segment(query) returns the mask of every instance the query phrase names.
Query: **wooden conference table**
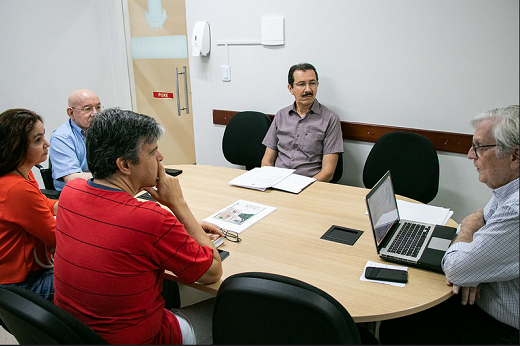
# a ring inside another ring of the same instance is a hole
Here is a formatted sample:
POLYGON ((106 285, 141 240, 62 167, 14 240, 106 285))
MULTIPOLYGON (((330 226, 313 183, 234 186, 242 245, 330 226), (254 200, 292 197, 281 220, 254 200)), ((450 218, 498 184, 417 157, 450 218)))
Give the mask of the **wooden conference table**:
MULTIPOLYGON (((195 283, 188 286, 216 295, 222 280, 234 274, 249 271, 269 272, 296 278, 322 289, 341 303, 357 323, 377 321, 404 316, 421 311, 438 304, 451 296, 451 288, 446 285, 444 275, 410 267, 408 282, 404 288, 359 280, 367 260, 384 263, 377 255, 369 220, 366 213, 365 197, 368 189, 320 182, 313 183, 299 194, 295 194, 271 189, 263 192, 229 185, 228 181, 245 172, 239 169, 199 165, 173 165, 168 167, 183 169, 179 178, 185 199, 197 219, 201 220, 240 199, 276 207, 275 211, 241 233, 242 242, 236 243, 225 240, 219 248, 231 253, 223 262, 223 276, 219 282, 209 285, 195 283), (365 231, 353 246, 326 240, 319 239, 333 224, 365 231)), ((456 227, 456 223, 451 219, 447 224, 456 227)), ((175 276, 169 273, 169 279, 176 280, 175 276)))

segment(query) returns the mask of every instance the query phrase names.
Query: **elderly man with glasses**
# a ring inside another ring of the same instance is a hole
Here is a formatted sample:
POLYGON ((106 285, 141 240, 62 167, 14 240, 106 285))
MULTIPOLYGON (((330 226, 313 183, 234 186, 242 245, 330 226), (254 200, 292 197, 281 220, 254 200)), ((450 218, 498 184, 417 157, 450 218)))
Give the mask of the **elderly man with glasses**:
POLYGON ((478 174, 479 181, 487 185, 493 191, 493 196, 484 208, 468 216, 461 222, 458 234, 445 254, 442 263, 448 285, 453 287, 454 296, 443 303, 427 311, 400 319, 385 321, 380 326, 380 338, 382 343, 395 344, 518 344, 519 340, 519 164, 519 105, 513 105, 503 108, 498 108, 479 115, 472 120, 471 124, 476 128, 473 138, 472 148, 468 151, 468 159, 472 160, 478 174), (404 325, 413 332, 402 333, 404 325))
POLYGON ((272 166, 295 169, 295 173, 306 176, 313 177, 320 181, 328 182, 333 178, 340 153, 343 153, 343 143, 340 120, 338 116, 316 100, 316 96, 319 83, 317 71, 313 65, 306 63, 291 66, 288 75, 288 89, 295 99, 293 104, 278 111, 262 143, 267 147, 262 162, 262 166, 272 166))
POLYGON ((89 171, 86 158, 85 139, 85 130, 87 130, 94 115, 102 110, 101 102, 98 96, 91 91, 86 89, 80 89, 75 91, 69 96, 67 112, 69 119, 61 126, 52 133, 50 141, 50 159, 52 168, 53 182, 56 190, 61 191, 67 182, 76 178, 89 179, 93 177, 89 171))

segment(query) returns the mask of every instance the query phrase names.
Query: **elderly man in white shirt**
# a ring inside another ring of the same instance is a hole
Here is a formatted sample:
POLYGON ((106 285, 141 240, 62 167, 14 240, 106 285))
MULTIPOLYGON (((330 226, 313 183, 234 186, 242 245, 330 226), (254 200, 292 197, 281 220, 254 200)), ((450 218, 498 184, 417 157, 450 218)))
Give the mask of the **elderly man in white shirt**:
POLYGON ((474 162, 480 181, 493 190, 493 196, 485 207, 466 217, 461 223, 458 234, 443 258, 442 265, 448 285, 452 285, 455 296, 431 309, 408 317, 382 322, 380 330, 381 343, 404 344, 503 344, 518 344, 519 340, 519 170, 519 105, 513 105, 503 108, 498 108, 476 116, 471 123, 476 128, 468 157, 474 162), (406 325, 414 331, 405 335, 399 328, 406 325))

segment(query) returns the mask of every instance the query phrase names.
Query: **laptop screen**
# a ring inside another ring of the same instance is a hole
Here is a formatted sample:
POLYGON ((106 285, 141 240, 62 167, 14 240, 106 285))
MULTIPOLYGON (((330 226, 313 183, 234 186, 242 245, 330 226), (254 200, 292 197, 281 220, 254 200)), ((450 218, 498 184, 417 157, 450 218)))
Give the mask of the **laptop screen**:
POLYGON ((390 173, 388 170, 387 172, 372 189, 366 197, 366 202, 369 216, 375 235, 376 245, 379 247, 386 234, 389 232, 393 224, 399 221, 399 217, 392 183, 390 173))

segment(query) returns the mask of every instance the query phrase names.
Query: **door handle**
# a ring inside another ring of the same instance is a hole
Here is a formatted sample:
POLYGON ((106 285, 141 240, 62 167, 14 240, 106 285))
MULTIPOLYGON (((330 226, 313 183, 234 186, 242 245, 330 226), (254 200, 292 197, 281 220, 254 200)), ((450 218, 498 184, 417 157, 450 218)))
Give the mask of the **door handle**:
POLYGON ((186 66, 183 66, 183 71, 181 72, 178 71, 178 67, 175 67, 175 76, 177 103, 178 116, 181 116, 181 110, 185 110, 187 115, 188 113, 189 115, 189 104, 188 100, 189 100, 187 83, 187 79, 186 66), (184 76, 185 101, 185 107, 181 109, 180 103, 179 82, 178 74, 183 74, 184 76))

